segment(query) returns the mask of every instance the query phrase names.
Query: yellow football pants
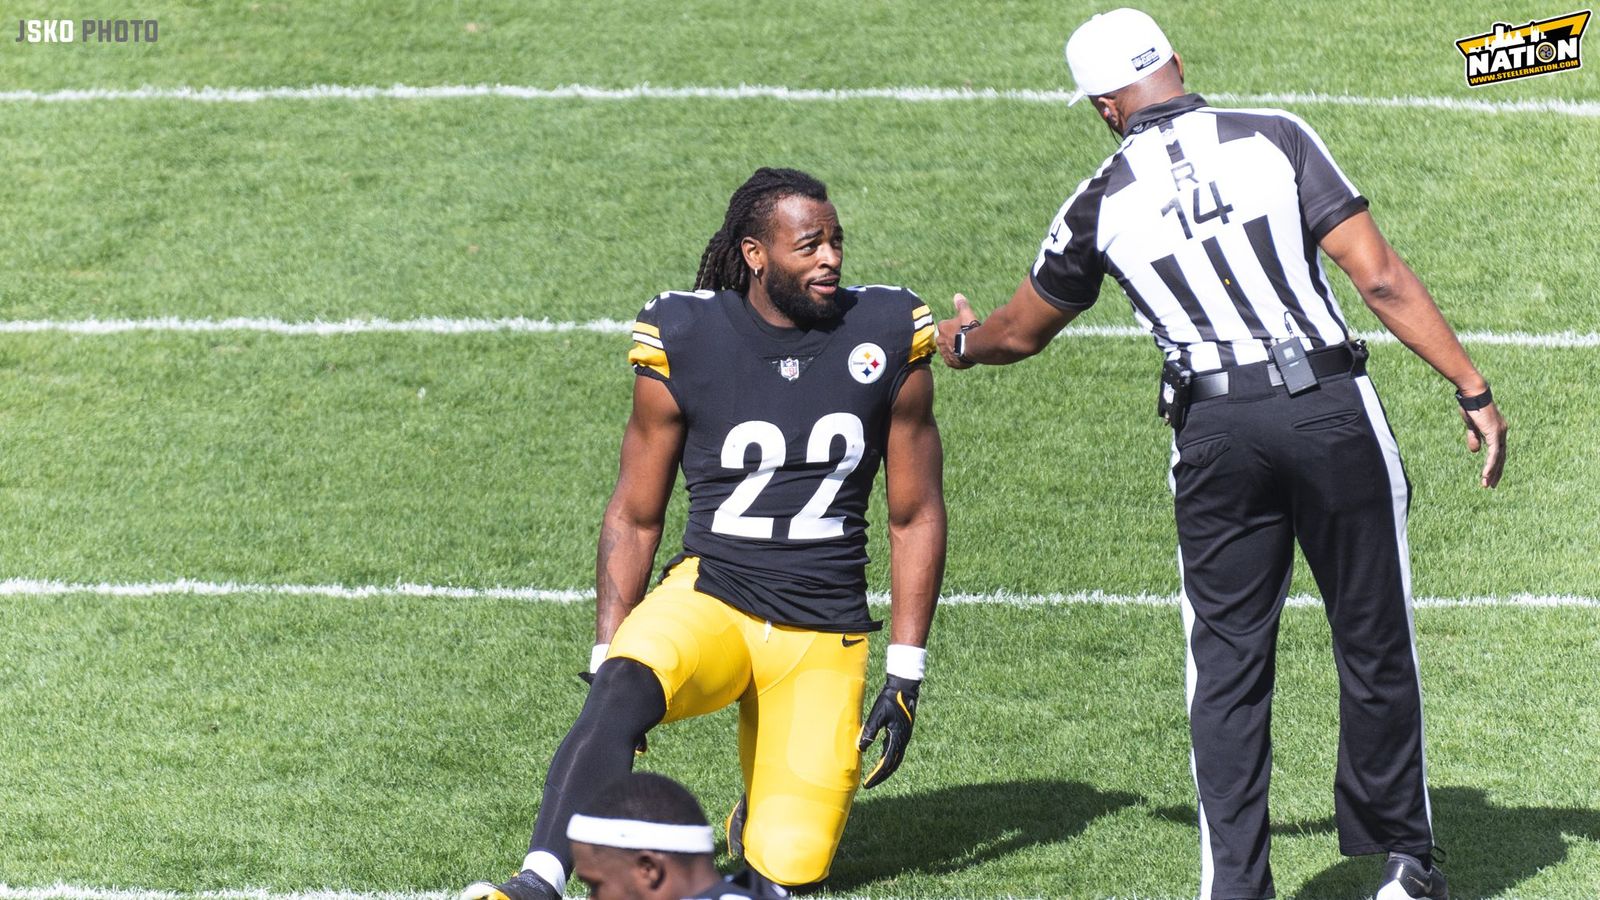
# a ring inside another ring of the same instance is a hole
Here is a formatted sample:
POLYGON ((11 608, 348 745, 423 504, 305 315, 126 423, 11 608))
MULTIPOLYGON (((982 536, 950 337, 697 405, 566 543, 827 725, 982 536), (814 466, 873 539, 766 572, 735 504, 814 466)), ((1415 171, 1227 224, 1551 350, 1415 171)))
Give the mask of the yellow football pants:
POLYGON ((661 681, 666 700, 665 722, 703 715, 740 702, 739 746, 748 806, 743 838, 746 862, 769 879, 784 885, 809 884, 827 876, 859 781, 858 737, 868 652, 866 635, 819 632, 769 623, 694 589, 699 561, 692 557, 682 562, 626 617, 611 641, 607 658, 625 657, 648 665, 661 681))

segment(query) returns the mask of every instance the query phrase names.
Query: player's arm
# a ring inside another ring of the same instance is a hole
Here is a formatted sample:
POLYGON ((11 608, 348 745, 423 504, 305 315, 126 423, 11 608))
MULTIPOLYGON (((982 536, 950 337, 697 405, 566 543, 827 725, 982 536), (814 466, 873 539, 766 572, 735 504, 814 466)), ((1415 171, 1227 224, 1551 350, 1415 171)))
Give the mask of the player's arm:
POLYGON ((933 380, 930 368, 918 366, 907 375, 892 409, 886 452, 886 485, 891 583, 890 644, 925 647, 946 562, 947 520, 942 488, 942 443, 933 413, 933 380))
POLYGON ((656 378, 640 376, 635 379, 632 411, 623 436, 617 484, 602 518, 596 565, 597 616, 596 627, 597 646, 607 644, 627 613, 644 598, 682 450, 685 428, 680 408, 667 385, 656 378))
POLYGON ((1394 336, 1456 386, 1458 394, 1465 399, 1461 413, 1467 430, 1466 441, 1471 453, 1487 448, 1479 483, 1491 489, 1499 483, 1505 462, 1507 423, 1491 399, 1484 397, 1490 387, 1472 362, 1423 283, 1382 235, 1370 214, 1362 210, 1333 227, 1321 240, 1322 249, 1349 277, 1366 304, 1394 336), (1476 401, 1485 403, 1478 409, 1466 409, 1476 401))
POLYGON ((1030 278, 1024 278, 1011 299, 980 323, 966 299, 961 293, 954 296, 956 317, 939 322, 937 344, 942 359, 952 368, 961 369, 977 364, 1004 365, 1016 362, 1040 352, 1081 310, 1060 308, 1049 303, 1040 296, 1030 278), (965 331, 961 357, 956 357, 954 345, 955 336, 965 331))
POLYGON ((942 445, 933 413, 933 379, 928 366, 920 365, 909 371, 892 408, 886 451, 886 483, 891 580, 891 617, 886 682, 864 723, 858 744, 864 751, 880 732, 887 732, 882 757, 867 775, 863 786, 871 788, 888 778, 900 764, 910 738, 925 661, 925 648, 941 584, 946 555, 947 521, 942 489, 942 445))
POLYGON ((1022 279, 1010 300, 980 324, 964 295, 954 295, 955 317, 938 323, 937 347, 943 360, 952 368, 963 369, 976 364, 1003 365, 1014 363, 1040 352, 1073 319, 1097 300, 1105 272, 1105 261, 1098 247, 1096 232, 1105 179, 1086 179, 1056 213, 1029 274, 1022 279), (956 353, 959 335, 961 354, 956 353))

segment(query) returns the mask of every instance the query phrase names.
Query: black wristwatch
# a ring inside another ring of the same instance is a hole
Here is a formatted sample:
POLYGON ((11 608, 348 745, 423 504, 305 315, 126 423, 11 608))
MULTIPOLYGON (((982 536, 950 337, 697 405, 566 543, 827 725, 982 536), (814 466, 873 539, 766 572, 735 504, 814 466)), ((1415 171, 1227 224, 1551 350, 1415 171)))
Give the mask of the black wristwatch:
POLYGON ((959 361, 972 366, 975 362, 964 355, 967 332, 981 325, 981 321, 973 321, 962 326, 952 340, 952 353, 959 361))
POLYGON ((1482 393, 1469 397, 1463 395, 1460 391, 1456 391, 1455 396, 1461 408, 1466 411, 1475 411, 1483 408, 1493 403, 1492 393, 1487 383, 1482 393))

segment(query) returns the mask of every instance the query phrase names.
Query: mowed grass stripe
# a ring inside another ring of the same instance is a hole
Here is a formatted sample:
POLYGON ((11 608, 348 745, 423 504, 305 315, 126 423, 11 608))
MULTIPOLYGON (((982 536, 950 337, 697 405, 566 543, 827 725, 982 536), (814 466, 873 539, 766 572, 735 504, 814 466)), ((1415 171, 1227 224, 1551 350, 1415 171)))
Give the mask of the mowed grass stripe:
MULTIPOLYGON (((0 334, 25 334, 51 332, 85 335, 111 335, 139 332, 207 333, 233 331, 321 337, 374 333, 424 333, 444 335, 500 332, 547 334, 579 331, 603 334, 624 334, 632 328, 632 320, 557 321, 519 317, 491 319, 487 318, 356 319, 298 322, 269 318, 187 319, 174 316, 143 319, 28 320, 0 320, 0 334)), ((1600 334, 1581 334, 1569 331, 1551 334, 1513 332, 1464 332, 1457 335, 1463 342, 1554 349, 1600 347, 1600 334)), ((1124 338, 1147 337, 1147 332, 1135 326, 1072 325, 1060 335, 1069 338, 1124 338)), ((1357 333, 1353 335, 1372 343, 1398 343, 1389 332, 1357 333)))
MULTIPOLYGON (((0 545, 8 548, 5 576, 80 582, 234 581, 267 584, 588 586, 600 514, 615 480, 617 447, 628 413, 632 380, 617 336, 572 332, 531 341, 519 335, 351 335, 331 341, 237 332, 216 334, 145 333, 114 341, 59 334, 9 335, 0 340, 0 456, 9 462, 0 489, 0 545)), ((1170 434, 1152 413, 1158 357, 1143 340, 1060 341, 1035 360, 1011 368, 935 373, 953 543, 946 592, 1043 595, 1093 589, 1123 595, 1177 593, 1170 495, 1166 481, 1170 434)), ((1586 423, 1584 381, 1568 377, 1574 353, 1486 345, 1477 354, 1516 430, 1507 483, 1493 493, 1475 486, 1479 459, 1466 453, 1450 387, 1405 349, 1378 346, 1369 365, 1397 429, 1416 490, 1411 529, 1418 595, 1440 597, 1535 595, 1600 596, 1600 576, 1589 562, 1600 528, 1593 515, 1550 516, 1549 509, 1585 510, 1600 489, 1600 473, 1589 463, 1597 437, 1586 423)), ((872 588, 887 589, 882 495, 873 502, 872 588)), ((684 511, 681 491, 674 498, 659 560, 676 551, 684 511)), ((1316 591, 1303 575, 1291 592, 1316 591)))
MULTIPOLYGON (((663 86, 644 84, 622 87, 570 84, 553 87, 495 84, 457 85, 395 85, 389 86, 320 84, 307 87, 198 87, 82 88, 43 92, 28 90, 0 91, 0 103, 63 103, 149 101, 216 103, 255 103, 266 101, 448 100, 478 98, 610 101, 651 100, 704 100, 727 101, 773 99, 796 103, 870 101, 918 103, 1002 102, 1065 105, 1073 95, 1071 91, 899 86, 868 88, 799 88, 776 85, 742 84, 735 86, 663 86)), ((1374 109, 1417 109, 1494 114, 1553 114, 1589 118, 1600 117, 1600 103, 1565 99, 1513 100, 1500 101, 1439 96, 1369 96, 1292 91, 1257 94, 1213 93, 1211 99, 1228 104, 1338 105, 1374 109)))
MULTIPOLYGON (((545 764, 585 697, 575 673, 592 641, 593 612, 580 605, 377 598, 365 603, 261 595, 200 598, 178 605, 156 596, 109 603, 95 597, 25 598, 0 605, 0 784, 10 799, 0 807, 0 864, 9 884, 135 886, 184 892, 252 888, 277 894, 336 886, 359 892, 444 892, 486 875, 503 877, 521 856, 545 764)), ((917 735, 896 779, 859 797, 828 890, 844 896, 1194 896, 1195 817, 1184 720, 1182 622, 1174 608, 1062 607, 1047 616, 1011 607, 945 608, 934 628, 917 735), (1138 846, 1140 866, 1118 864, 1138 846)), ((1417 618, 1428 717, 1435 816, 1459 896, 1577 896, 1600 875, 1600 846, 1586 836, 1600 816, 1600 721, 1593 715, 1595 626, 1592 610, 1483 609, 1470 616, 1425 609, 1417 618)), ((1324 615, 1294 608, 1282 618, 1275 713, 1274 864, 1285 895, 1349 897, 1370 889, 1375 862, 1341 863, 1330 820, 1337 695, 1324 615)), ((733 712, 661 727, 639 765, 686 781, 718 822, 740 793, 733 712)), ((882 634, 875 635, 871 681, 881 678, 882 634)))
MULTIPOLYGON (((939 106, 861 102, 803 105, 767 100, 707 107, 703 104, 506 103, 474 99, 400 104, 219 106, 139 104, 13 106, 0 149, 11 164, 13 201, 0 208, 0 227, 13 237, 0 250, 12 286, 0 301, 0 320, 275 318, 293 321, 438 317, 625 321, 660 290, 690 287, 702 248, 720 223, 729 192, 760 164, 788 164, 812 170, 829 183, 849 237, 843 275, 850 281, 907 284, 943 313, 954 291, 965 292, 982 312, 1008 297, 1029 266, 1056 207, 1116 144, 1092 115, 1045 106, 939 106)), ((1581 204, 1529 204, 1517 178, 1484 179, 1483 172, 1519 172, 1526 152, 1541 152, 1542 176, 1578 195, 1600 192, 1600 172, 1566 148, 1600 141, 1595 121, 1553 118, 1532 130, 1512 118, 1441 112, 1419 114, 1398 130, 1388 114, 1328 105, 1309 115, 1355 182, 1372 199, 1374 216, 1434 291, 1452 322, 1462 331, 1600 333, 1600 305, 1568 302, 1575 285, 1586 285, 1590 210, 1581 204)), ((1110 283, 1084 324, 1117 327, 1131 324, 1126 302, 1110 283)), ((1340 275, 1332 279, 1359 331, 1379 330, 1340 275)))
MULTIPOLYGON (((867 8, 849 0, 819 0, 804 7, 772 7, 755 23, 725 0, 683 0, 664 11, 649 0, 621 0, 601 6, 545 0, 479 0, 458 4, 407 6, 402 15, 380 0, 349 0, 294 10, 292 17, 269 5, 224 9, 172 0, 149 0, 136 15, 160 20, 159 43, 71 47, 19 44, 0 59, 0 84, 45 92, 91 85, 129 86, 503 83, 533 85, 653 85, 771 83, 811 89, 857 89, 885 85, 989 85, 1007 90, 1070 84, 1060 51, 1068 33, 1098 8, 1092 4, 1023 0, 999 6, 966 0, 934 5, 883 4, 867 8)), ((1233 0, 1207 8, 1175 0, 1146 2, 1186 61, 1191 84, 1240 92, 1302 91, 1339 94, 1598 99, 1593 80, 1580 71, 1469 91, 1454 39, 1492 29, 1494 18, 1479 3, 1436 3, 1404 43, 1373 26, 1394 12, 1381 0, 1296 8, 1291 15, 1266 0, 1233 0)), ((85 9, 36 9, 35 14, 84 15, 85 9)))
POLYGON ((451 900, 459 896, 459 891, 399 891, 365 892, 330 889, 322 890, 278 892, 247 888, 189 892, 130 888, 107 888, 57 882, 48 886, 30 887, 0 884, 0 900, 451 900))

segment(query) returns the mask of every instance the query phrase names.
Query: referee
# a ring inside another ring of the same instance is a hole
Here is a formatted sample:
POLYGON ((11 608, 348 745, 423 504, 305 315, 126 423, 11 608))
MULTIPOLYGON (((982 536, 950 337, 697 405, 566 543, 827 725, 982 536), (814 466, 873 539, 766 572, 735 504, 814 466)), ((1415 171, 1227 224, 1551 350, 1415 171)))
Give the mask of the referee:
POLYGON ((1470 451, 1486 450, 1480 484, 1492 489, 1502 477, 1507 427, 1488 388, 1421 282, 1381 235, 1359 194, 1309 125, 1283 110, 1217 110, 1183 89, 1183 64, 1154 20, 1140 11, 1121 9, 1094 17, 1071 36, 1065 54, 1077 88, 1121 141, 1119 148, 1060 206, 1033 266, 1010 300, 980 325, 963 296, 955 296, 957 317, 939 324, 938 347, 951 368, 1011 364, 1039 352, 1068 322, 1095 302, 1105 273, 1115 277, 1165 358, 1159 408, 1174 429, 1172 467, 1187 652, 1186 687, 1201 838, 1201 899, 1273 897, 1269 860, 1270 715, 1278 624, 1298 540, 1323 595, 1340 683, 1340 740, 1334 791, 1340 849, 1346 855, 1388 853, 1377 900, 1447 897, 1444 875, 1435 869, 1406 533, 1409 486, 1392 432, 1365 368, 1366 348, 1354 341, 1322 270, 1319 249, 1341 268, 1386 328, 1455 386, 1470 451))

